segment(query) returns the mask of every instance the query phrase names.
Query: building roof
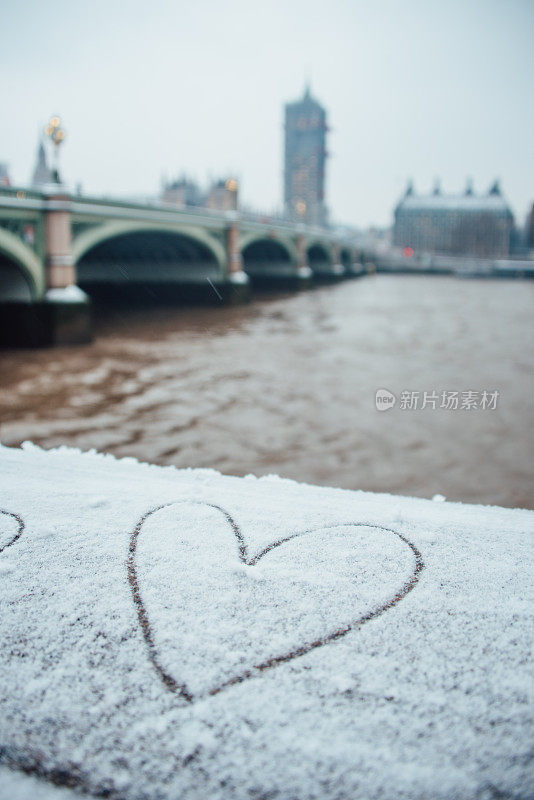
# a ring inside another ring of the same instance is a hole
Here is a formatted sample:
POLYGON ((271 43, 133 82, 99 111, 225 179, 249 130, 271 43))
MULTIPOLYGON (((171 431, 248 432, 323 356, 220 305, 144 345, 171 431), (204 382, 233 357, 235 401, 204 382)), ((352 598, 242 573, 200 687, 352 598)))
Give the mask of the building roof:
POLYGON ((474 211, 478 212, 489 211, 493 212, 500 211, 512 215, 510 208, 500 189, 498 182, 495 182, 486 194, 475 194, 469 182, 465 192, 461 194, 443 194, 438 185, 430 195, 418 195, 414 193, 413 185, 409 183, 406 193, 397 204, 397 210, 438 211, 474 211))
POLYGON ((302 98, 298 100, 286 103, 286 108, 290 108, 292 109, 300 107, 317 110, 319 110, 323 113, 325 113, 325 110, 321 104, 311 95, 310 86, 309 84, 306 84, 304 94, 302 98))

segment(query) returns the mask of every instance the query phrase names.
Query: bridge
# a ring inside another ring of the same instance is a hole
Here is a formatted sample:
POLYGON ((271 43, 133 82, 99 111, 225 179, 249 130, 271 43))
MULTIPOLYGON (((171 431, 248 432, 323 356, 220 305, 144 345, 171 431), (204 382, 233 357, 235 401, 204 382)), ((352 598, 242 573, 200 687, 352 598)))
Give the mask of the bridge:
POLYGON ((45 344, 82 342, 90 339, 90 297, 107 288, 126 292, 137 285, 164 293, 172 289, 211 292, 229 303, 247 299, 251 285, 276 282, 297 288, 316 280, 331 280, 360 275, 364 271, 354 244, 331 230, 225 212, 196 208, 182 208, 159 202, 144 202, 71 195, 58 184, 38 190, 9 187, 0 188, 0 343, 45 344))

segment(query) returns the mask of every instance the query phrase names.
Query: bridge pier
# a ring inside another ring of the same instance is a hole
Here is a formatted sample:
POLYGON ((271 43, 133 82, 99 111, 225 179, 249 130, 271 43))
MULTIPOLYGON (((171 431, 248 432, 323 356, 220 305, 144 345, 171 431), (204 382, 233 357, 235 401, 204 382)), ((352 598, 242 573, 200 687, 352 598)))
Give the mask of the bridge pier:
POLYGON ((333 256, 332 272, 334 279, 340 279, 346 276, 346 268, 343 262, 341 251, 341 246, 335 242, 332 246, 332 258, 333 256))
POLYGON ((355 249, 348 249, 349 264, 346 267, 346 277, 351 278, 355 278, 363 276, 367 272, 363 263, 362 263, 360 254, 355 249))
POLYGON ((247 302, 251 299, 250 281, 248 276, 243 269, 243 262, 239 240, 240 232, 237 220, 232 219, 227 226, 226 233, 227 275, 227 279, 223 289, 223 297, 226 302, 233 304, 247 302))
POLYGON ((70 199, 67 194, 58 193, 47 197, 45 216, 45 242, 46 246, 45 271, 47 289, 44 300, 45 311, 42 317, 47 329, 45 334, 46 344, 78 344, 91 341, 92 335, 91 326, 90 299, 76 284, 76 270, 72 252, 70 199))
POLYGON ((307 242, 304 234, 300 233, 297 238, 297 254, 298 258, 297 269, 297 288, 310 288, 313 281, 313 273, 308 263, 307 250, 307 242))
POLYGON ((58 192, 46 197, 44 208, 44 258, 45 294, 26 300, 9 300, 1 305, 0 343, 10 346, 34 347, 85 343, 91 341, 91 319, 89 298, 76 284, 76 271, 71 249, 71 230, 70 197, 64 193, 58 192))

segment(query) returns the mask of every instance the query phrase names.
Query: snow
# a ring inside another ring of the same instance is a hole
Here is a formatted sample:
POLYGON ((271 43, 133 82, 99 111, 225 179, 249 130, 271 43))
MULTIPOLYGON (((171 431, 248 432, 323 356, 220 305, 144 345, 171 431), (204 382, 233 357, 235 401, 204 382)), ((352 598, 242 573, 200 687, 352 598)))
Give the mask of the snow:
POLYGON ((76 285, 70 285, 63 288, 56 288, 48 289, 45 296, 47 301, 58 303, 73 303, 88 302, 88 295, 76 285))
POLYGON ((46 452, 27 442, 22 449, 0 448, 0 623, 3 646, 0 653, 0 799, 5 800, 60 800, 85 793, 127 800, 317 799, 528 798, 534 797, 532 625, 534 512, 448 503, 438 494, 433 501, 308 486, 277 478, 231 478, 210 470, 180 470, 64 448, 46 452))
POLYGON ((249 283, 249 278, 247 274, 242 270, 238 270, 240 271, 233 272, 229 274, 229 282, 233 284, 240 285, 245 285, 249 283))

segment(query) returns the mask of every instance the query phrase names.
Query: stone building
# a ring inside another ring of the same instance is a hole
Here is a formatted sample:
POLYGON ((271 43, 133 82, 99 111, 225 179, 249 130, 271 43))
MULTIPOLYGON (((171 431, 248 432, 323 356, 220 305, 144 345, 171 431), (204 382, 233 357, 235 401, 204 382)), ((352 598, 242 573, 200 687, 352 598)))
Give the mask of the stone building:
POLYGON ((171 203, 179 207, 195 207, 202 206, 204 198, 201 190, 197 183, 184 175, 169 182, 164 182, 161 198, 164 202, 171 203))
POLYGON ((394 245, 405 248, 411 248, 416 252, 438 253, 454 255, 469 255, 483 257, 505 257, 509 255, 511 236, 514 224, 513 215, 496 180, 486 194, 475 194, 470 181, 463 194, 449 195, 442 193, 439 184, 435 185, 433 192, 428 195, 416 195, 411 181, 396 208, 393 241, 394 245))
POLYGON ((224 211, 237 210, 238 204, 238 181, 234 178, 216 180, 210 187, 206 200, 206 207, 211 209, 224 211))
POLYGON ((284 201, 286 215, 292 220, 300 220, 311 225, 326 225, 327 213, 325 203, 325 176, 327 123, 325 110, 311 95, 308 86, 301 100, 286 104, 285 109, 285 151, 284 174, 284 201))
POLYGON ((164 182, 161 197, 163 201, 182 208, 189 207, 202 207, 220 211, 238 210, 238 180, 232 177, 217 180, 212 183, 206 192, 197 183, 185 176, 169 182, 164 182))

